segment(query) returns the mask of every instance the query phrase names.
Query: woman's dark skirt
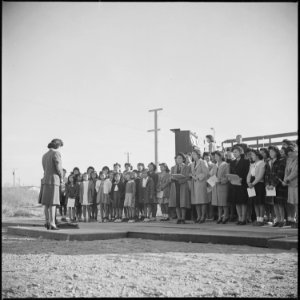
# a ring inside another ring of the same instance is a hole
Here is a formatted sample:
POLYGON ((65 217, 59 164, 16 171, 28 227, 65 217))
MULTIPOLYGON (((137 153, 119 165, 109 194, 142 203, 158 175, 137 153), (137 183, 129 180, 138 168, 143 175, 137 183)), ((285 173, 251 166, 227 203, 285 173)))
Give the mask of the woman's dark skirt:
POLYGON ((253 201, 254 205, 264 205, 265 203, 265 186, 263 182, 259 182, 254 186, 256 195, 257 196, 253 197, 253 201))
POLYGON ((248 199, 247 186, 243 185, 239 186, 230 184, 230 202, 228 203, 231 203, 235 205, 247 205, 248 201, 248 199))

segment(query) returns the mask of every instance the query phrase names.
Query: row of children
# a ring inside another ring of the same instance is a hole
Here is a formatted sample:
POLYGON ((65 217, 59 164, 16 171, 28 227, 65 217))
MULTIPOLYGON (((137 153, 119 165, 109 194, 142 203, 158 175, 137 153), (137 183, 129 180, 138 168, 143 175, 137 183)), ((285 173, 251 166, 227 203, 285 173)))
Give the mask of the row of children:
POLYGON ((138 220, 142 220, 146 222, 156 217, 157 207, 157 203, 161 204, 161 208, 163 215, 163 220, 168 220, 167 195, 162 193, 163 186, 162 185, 164 174, 168 174, 168 168, 166 164, 160 164, 161 170, 160 176, 156 172, 156 166, 151 162, 146 169, 143 163, 139 163, 137 170, 132 170, 132 166, 128 163, 125 164, 125 171, 121 172, 119 163, 115 163, 112 171, 106 165, 98 174, 93 167, 89 167, 86 173, 81 175, 78 167, 74 168, 70 175, 66 179, 66 172, 64 169, 64 183, 61 187, 61 204, 59 209, 64 221, 68 209, 68 214, 71 221, 80 220, 87 221, 98 221, 98 212, 100 222, 106 222, 110 221, 119 222, 123 221, 134 222, 138 220), (159 178, 161 179, 158 183, 159 178))
POLYGON ((100 222, 114 221, 118 222, 125 221, 134 222, 140 220, 147 221, 156 219, 157 203, 160 205, 164 220, 169 220, 172 207, 176 210, 177 223, 185 223, 187 213, 192 207, 192 218, 196 212, 195 222, 204 223, 211 211, 217 210, 217 222, 225 224, 237 215, 237 225, 244 225, 252 219, 254 207, 256 221, 252 223, 259 226, 264 225, 264 216, 275 226, 291 225, 295 227, 298 222, 297 210, 298 204, 298 195, 297 184, 298 172, 297 168, 298 156, 297 145, 285 140, 280 151, 275 145, 259 150, 250 149, 244 144, 238 144, 224 152, 217 151, 201 155, 200 151, 196 148, 189 156, 179 153, 175 158, 176 165, 171 168, 171 172, 166 164, 160 164, 161 173, 157 173, 155 164, 150 163, 147 170, 142 162, 138 164, 137 170, 132 170, 131 164, 125 164, 125 172, 120 172, 120 164, 116 163, 111 171, 108 167, 103 167, 98 176, 93 167, 89 167, 86 173, 81 176, 78 167, 74 169, 62 187, 61 214, 66 216, 66 206, 69 210, 69 216, 71 220, 81 220, 82 210, 85 221, 96 220, 100 211, 100 222), (228 174, 238 175, 240 181, 236 184, 228 174), (208 184, 209 179, 215 177, 215 184, 208 184), (250 196, 247 188, 255 191, 250 196))

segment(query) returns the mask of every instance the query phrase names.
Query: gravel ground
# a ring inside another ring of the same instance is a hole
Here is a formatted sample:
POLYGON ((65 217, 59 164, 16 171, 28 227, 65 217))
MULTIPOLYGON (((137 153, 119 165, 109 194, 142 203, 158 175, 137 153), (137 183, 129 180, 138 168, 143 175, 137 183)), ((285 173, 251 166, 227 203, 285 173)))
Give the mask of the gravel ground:
POLYGON ((280 297, 297 298, 298 251, 293 250, 289 251, 241 246, 190 243, 136 239, 121 239, 98 241, 59 241, 21 237, 6 234, 6 230, 2 228, 2 298, 39 297, 161 297, 280 297))

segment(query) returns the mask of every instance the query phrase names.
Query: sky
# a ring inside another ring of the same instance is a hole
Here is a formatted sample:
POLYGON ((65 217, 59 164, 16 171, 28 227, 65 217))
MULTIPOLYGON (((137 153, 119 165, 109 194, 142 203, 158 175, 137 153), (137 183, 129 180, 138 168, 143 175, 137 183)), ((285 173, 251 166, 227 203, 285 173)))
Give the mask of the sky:
POLYGON ((148 110, 155 108, 163 108, 158 114, 158 161, 174 164, 175 138, 170 129, 175 128, 196 132, 201 140, 214 127, 217 142, 233 138, 239 133, 244 137, 297 131, 298 29, 298 3, 172 3, 30 2, 3 2, 2 31, 2 185, 13 182, 12 170, 16 168, 16 181, 20 180, 21 185, 39 185, 43 174, 41 161, 49 142, 54 138, 61 138, 65 144, 60 150, 64 167, 68 173, 76 166, 83 172, 91 165, 98 171, 105 165, 111 166, 116 162, 124 164, 127 158, 125 152, 130 152, 130 161, 135 167, 138 162, 148 163, 154 160, 154 133, 146 131, 154 128, 154 114, 148 110))

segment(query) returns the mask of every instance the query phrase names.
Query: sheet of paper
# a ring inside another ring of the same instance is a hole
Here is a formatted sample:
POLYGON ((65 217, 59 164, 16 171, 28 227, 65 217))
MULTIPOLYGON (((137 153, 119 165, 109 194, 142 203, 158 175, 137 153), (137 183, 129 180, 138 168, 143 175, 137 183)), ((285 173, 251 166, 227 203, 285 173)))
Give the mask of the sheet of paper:
POLYGON ((186 177, 185 176, 181 174, 171 174, 171 176, 178 179, 182 179, 186 177))
POLYGON ((161 192, 157 192, 157 198, 161 198, 159 199, 163 198, 163 191, 159 191, 161 192))
POLYGON ((238 175, 234 174, 228 174, 226 175, 228 179, 229 179, 231 184, 234 185, 241 185, 240 178, 238 175))
POLYGON ((276 196, 276 189, 275 188, 271 189, 267 189, 266 187, 266 196, 268 197, 272 197, 276 196))
POLYGON ((247 188, 249 198, 254 197, 256 196, 255 189, 253 188, 247 188))
POLYGON ((216 176, 217 175, 214 175, 210 177, 207 181, 211 187, 214 187, 218 179, 216 176))

